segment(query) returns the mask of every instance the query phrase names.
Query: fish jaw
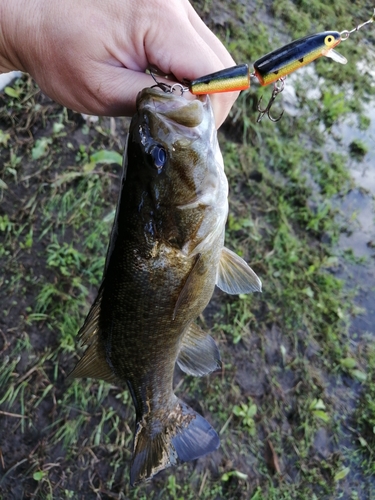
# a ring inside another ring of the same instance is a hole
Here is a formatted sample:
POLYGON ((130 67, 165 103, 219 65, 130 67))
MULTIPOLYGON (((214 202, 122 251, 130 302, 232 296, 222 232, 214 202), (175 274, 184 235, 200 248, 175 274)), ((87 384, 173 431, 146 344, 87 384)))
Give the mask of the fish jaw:
POLYGON ((179 125, 193 129, 199 126, 204 119, 207 97, 203 96, 197 99, 192 100, 188 100, 181 96, 175 94, 162 91, 158 88, 146 88, 138 93, 136 104, 138 115, 148 111, 154 115, 158 114, 174 122, 175 125, 179 125))

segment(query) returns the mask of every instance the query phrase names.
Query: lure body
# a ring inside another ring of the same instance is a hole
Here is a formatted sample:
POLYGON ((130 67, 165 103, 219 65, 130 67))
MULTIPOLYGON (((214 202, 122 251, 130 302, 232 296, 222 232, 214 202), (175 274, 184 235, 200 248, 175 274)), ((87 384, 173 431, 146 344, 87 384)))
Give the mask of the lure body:
POLYGON ((188 86, 190 92, 195 95, 207 94, 243 90, 250 88, 250 76, 249 69, 247 64, 242 64, 229 68, 204 76, 192 81, 184 80, 184 81, 188 86))
POLYGON ((346 59, 333 50, 342 40, 340 33, 335 31, 327 31, 307 36, 296 40, 258 59, 254 64, 254 73, 262 86, 270 84, 306 65, 318 58, 322 56, 332 57, 338 62, 346 63, 346 59))
POLYGON ((283 91, 285 77, 289 74, 323 56, 331 58, 335 61, 345 65, 347 62, 346 58, 334 50, 337 45, 348 39, 350 35, 367 25, 375 22, 375 11, 370 19, 349 31, 345 30, 341 32, 333 31, 327 31, 314 34, 295 40, 284 46, 271 52, 254 62, 254 73, 250 74, 246 63, 206 75, 195 80, 183 80, 188 88, 182 88, 182 92, 187 90, 196 95, 243 90, 250 88, 250 77, 256 77, 259 81, 260 85, 264 86, 275 83, 270 101, 264 109, 260 108, 260 99, 258 103, 259 115, 257 121, 260 122, 265 113, 273 121, 277 121, 281 118, 282 114, 276 119, 270 116, 270 110, 277 95, 283 91))
POLYGON ((322 56, 330 57, 345 65, 346 59, 342 56, 333 50, 342 40, 340 32, 334 31, 325 31, 295 40, 284 46, 258 59, 254 64, 254 74, 250 75, 248 65, 243 64, 229 68, 204 76, 192 81, 184 80, 192 94, 197 95, 244 90, 250 88, 250 76, 255 76, 256 76, 262 86, 268 85, 306 65, 318 58, 322 56))

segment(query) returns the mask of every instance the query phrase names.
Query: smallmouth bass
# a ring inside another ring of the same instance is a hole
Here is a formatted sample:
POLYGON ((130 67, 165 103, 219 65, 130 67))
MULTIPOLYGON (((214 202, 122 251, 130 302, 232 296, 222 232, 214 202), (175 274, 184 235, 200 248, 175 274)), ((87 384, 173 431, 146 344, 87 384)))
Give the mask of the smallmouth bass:
POLYGON ((224 246, 224 233, 228 210, 228 187, 209 98, 203 95, 192 101, 157 88, 146 88, 137 96, 137 112, 132 119, 124 155, 124 170, 119 200, 107 255, 103 279, 96 299, 79 334, 83 344, 89 346, 69 377, 93 377, 113 383, 127 383, 137 414, 130 477, 131 485, 147 479, 169 466, 195 459, 217 449, 219 445, 218 435, 206 420, 173 394, 173 377, 175 362, 186 373, 199 376, 209 373, 220 367, 220 355, 214 339, 193 322, 208 304, 216 285, 226 292, 235 294, 261 290, 260 280, 243 260, 224 246))

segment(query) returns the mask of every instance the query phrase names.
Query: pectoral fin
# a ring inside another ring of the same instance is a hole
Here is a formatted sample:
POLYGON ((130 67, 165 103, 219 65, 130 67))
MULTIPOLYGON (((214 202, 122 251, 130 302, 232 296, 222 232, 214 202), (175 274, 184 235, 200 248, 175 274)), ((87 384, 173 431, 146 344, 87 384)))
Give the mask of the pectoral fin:
POLYGON ((196 324, 191 324, 183 338, 179 355, 177 359, 177 364, 185 373, 196 376, 202 376, 211 372, 221 367, 220 354, 217 346, 213 338, 205 332, 196 324))
POLYGON ((68 375, 68 379, 89 377, 103 380, 112 383, 116 382, 117 379, 107 362, 104 348, 100 342, 99 331, 99 320, 101 304, 102 290, 100 290, 96 299, 83 325, 78 334, 82 345, 89 345, 83 356, 77 364, 73 371, 68 375))
POLYGON ((218 269, 216 285, 225 292, 229 294, 241 294, 253 292, 261 292, 262 285, 259 278, 243 259, 230 250, 224 247, 222 252, 218 269))
POLYGON ((336 62, 340 63, 341 64, 345 64, 347 63, 347 59, 342 55, 338 52, 333 49, 331 49, 324 55, 327 57, 332 59, 336 62))

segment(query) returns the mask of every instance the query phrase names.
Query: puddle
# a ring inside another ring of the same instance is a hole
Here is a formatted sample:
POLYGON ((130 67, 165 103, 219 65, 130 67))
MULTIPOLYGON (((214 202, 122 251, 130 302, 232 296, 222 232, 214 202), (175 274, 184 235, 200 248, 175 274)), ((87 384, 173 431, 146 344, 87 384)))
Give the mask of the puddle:
POLYGON ((373 257, 375 253, 373 246, 375 243, 375 226, 374 221, 375 217, 374 210, 374 201, 371 194, 356 188, 347 195, 340 205, 341 210, 350 221, 350 229, 348 233, 342 233, 339 244, 341 248, 345 249, 351 247, 357 257, 373 257))
POLYGON ((349 118, 339 126, 334 127, 333 131, 335 135, 338 134, 342 137, 342 143, 349 151, 349 146, 352 141, 360 141, 369 149, 363 159, 359 162, 354 159, 350 160, 349 167, 352 175, 357 185, 367 190, 375 197, 375 101, 370 101, 367 106, 366 115, 370 121, 369 127, 365 130, 361 130, 357 124, 355 116, 349 118))
POLYGON ((370 121, 369 127, 365 130, 361 130, 354 115, 341 124, 334 127, 333 133, 341 139, 340 149, 344 148, 349 153, 351 143, 355 140, 361 141, 367 147, 367 154, 359 161, 353 158, 349 159, 348 166, 357 187, 346 196, 340 204, 340 208, 347 219, 351 221, 350 226, 350 231, 341 235, 339 245, 342 250, 352 249, 356 257, 361 257, 365 259, 364 265, 351 264, 346 266, 341 276, 350 282, 350 288, 359 286, 360 292, 355 303, 367 311, 353 320, 351 331, 358 333, 370 332, 374 332, 375 316, 375 100, 367 106, 366 114, 370 121))
MULTIPOLYGON (((375 319, 375 99, 366 104, 366 115, 369 121, 369 126, 364 131, 360 128, 357 117, 354 113, 342 122, 332 127, 332 139, 328 140, 326 147, 327 152, 347 153, 348 157, 347 165, 356 187, 343 198, 338 201, 338 206, 348 224, 348 231, 342 234, 339 241, 339 250, 343 252, 351 250, 356 258, 363 258, 363 264, 347 263, 343 261, 337 276, 346 281, 348 289, 359 289, 356 305, 365 310, 363 314, 353 319, 351 327, 354 338, 362 338, 365 333, 374 331, 375 319), (354 141, 358 141, 364 145, 367 151, 363 157, 357 158, 350 154, 350 146, 354 141)), ((308 99, 319 99, 321 95, 321 88, 324 80, 316 74, 314 67, 310 65, 289 76, 283 94, 283 106, 287 114, 295 116, 299 113, 299 105, 295 90, 299 77, 309 83, 306 93, 308 99)))
POLYGON ((346 235, 342 237, 340 244, 344 247, 349 245, 357 249, 360 253, 360 257, 365 255, 372 256, 374 253, 374 249, 367 245, 375 236, 375 100, 368 104, 366 115, 370 121, 369 127, 365 130, 360 129, 354 115, 333 128, 334 135, 341 138, 341 143, 340 148, 344 148, 350 155, 350 144, 354 141, 360 141, 367 149, 367 153, 359 160, 351 157, 348 162, 348 167, 352 176, 358 188, 345 197, 341 207, 347 216, 352 216, 357 222, 356 226, 350 236, 346 235), (363 240, 366 244, 367 250, 357 243, 363 240), (366 235, 371 239, 366 241, 366 235))

